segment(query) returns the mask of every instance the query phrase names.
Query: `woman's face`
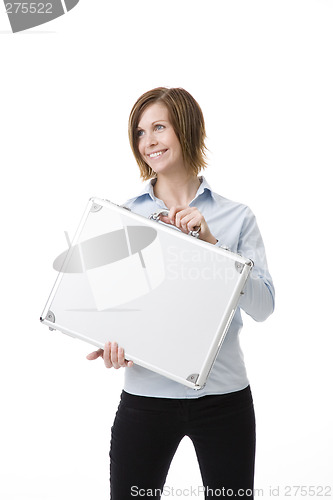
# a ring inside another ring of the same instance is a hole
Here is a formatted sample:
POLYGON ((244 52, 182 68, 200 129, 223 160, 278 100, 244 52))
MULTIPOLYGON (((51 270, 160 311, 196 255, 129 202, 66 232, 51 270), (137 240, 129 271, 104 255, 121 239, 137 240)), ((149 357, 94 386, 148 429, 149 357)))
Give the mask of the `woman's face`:
POLYGON ((153 103, 143 112, 139 121, 137 132, 138 148, 141 155, 144 160, 152 169, 155 173, 171 173, 185 167, 180 143, 169 120, 169 116, 168 111, 165 105, 161 103, 153 103))

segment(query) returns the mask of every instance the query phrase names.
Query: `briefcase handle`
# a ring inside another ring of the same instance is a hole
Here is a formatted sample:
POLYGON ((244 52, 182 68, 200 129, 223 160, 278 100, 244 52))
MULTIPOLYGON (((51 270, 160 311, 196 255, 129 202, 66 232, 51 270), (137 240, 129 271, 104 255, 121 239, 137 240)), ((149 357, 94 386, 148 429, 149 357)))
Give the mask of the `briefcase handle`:
MULTIPOLYGON (((156 221, 160 221, 160 216, 168 216, 169 212, 169 210, 167 209, 160 209, 149 216, 149 219, 152 219, 156 221)), ((201 227, 199 226, 194 226, 198 228, 198 229, 191 230, 188 234, 198 239, 200 231, 201 227)), ((174 229, 178 229, 178 228, 174 226, 170 226, 174 228, 174 229)))

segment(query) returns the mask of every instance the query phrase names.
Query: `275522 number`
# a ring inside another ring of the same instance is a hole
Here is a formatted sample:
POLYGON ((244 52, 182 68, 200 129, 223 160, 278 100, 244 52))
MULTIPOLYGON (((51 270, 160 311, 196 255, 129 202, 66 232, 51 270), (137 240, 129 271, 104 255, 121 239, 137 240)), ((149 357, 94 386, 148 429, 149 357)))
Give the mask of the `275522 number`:
POLYGON ((37 13, 38 14, 43 14, 52 13, 52 3, 26 3, 28 2, 20 3, 15 2, 13 3, 6 3, 5 6, 7 14, 13 14, 17 13, 28 14, 28 13, 33 14, 37 13))

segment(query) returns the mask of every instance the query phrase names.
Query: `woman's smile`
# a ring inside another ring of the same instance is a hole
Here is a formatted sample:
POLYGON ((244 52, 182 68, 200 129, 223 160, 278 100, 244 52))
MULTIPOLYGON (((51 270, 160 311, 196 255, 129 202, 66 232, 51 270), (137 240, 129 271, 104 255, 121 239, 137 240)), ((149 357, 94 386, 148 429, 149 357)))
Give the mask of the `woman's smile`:
POLYGON ((151 159, 158 159, 168 151, 167 149, 162 149, 164 150, 155 151, 146 155, 151 159))

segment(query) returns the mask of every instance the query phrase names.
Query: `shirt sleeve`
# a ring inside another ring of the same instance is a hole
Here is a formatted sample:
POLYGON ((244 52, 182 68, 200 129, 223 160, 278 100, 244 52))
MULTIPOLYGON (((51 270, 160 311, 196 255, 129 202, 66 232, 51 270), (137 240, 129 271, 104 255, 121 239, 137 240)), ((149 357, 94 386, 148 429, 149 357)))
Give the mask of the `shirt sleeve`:
POLYGON ((275 291, 271 276, 268 269, 264 245, 255 217, 251 210, 247 208, 238 243, 238 253, 245 257, 249 258, 255 263, 247 281, 244 292, 239 301, 239 306, 256 321, 263 321, 269 317, 274 310, 275 302, 275 291))

